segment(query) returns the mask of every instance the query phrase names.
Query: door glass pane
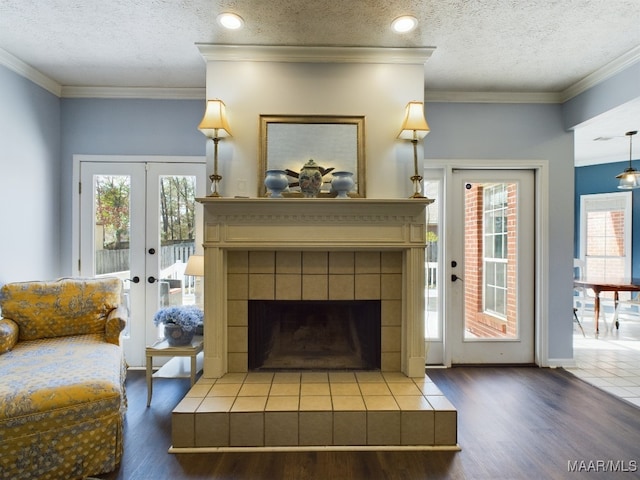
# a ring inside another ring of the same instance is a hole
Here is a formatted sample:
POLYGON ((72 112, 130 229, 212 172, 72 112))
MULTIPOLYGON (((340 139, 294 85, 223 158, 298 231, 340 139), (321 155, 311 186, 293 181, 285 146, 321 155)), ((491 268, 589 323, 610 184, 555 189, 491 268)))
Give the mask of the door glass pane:
POLYGON ((517 299, 515 290, 517 271, 516 259, 517 191, 517 183, 467 183, 464 190, 465 216, 464 246, 465 264, 464 282, 465 296, 465 339, 518 339, 517 299))
MULTIPOLYGON (((130 283, 125 280, 130 278, 130 250, 129 246, 130 234, 130 199, 131 177, 127 175, 93 175, 93 184, 95 221, 94 225, 94 271, 96 276, 117 276, 123 280, 124 298, 128 308, 130 283)), ((128 321, 123 335, 128 336, 130 325, 128 321)))
POLYGON ((426 196, 435 201, 427 207, 427 224, 425 260, 426 264, 425 293, 425 339, 438 340, 442 338, 441 330, 440 305, 438 264, 440 244, 439 240, 440 234, 438 213, 440 204, 439 192, 440 190, 440 180, 425 180, 424 187, 426 196))
POLYGON ((189 305, 198 304, 202 307, 202 264, 197 268, 192 266, 187 270, 189 259, 195 252, 195 243, 196 221, 195 213, 196 203, 196 176, 164 175, 159 177, 159 243, 161 251, 159 257, 159 308, 177 305, 189 305))

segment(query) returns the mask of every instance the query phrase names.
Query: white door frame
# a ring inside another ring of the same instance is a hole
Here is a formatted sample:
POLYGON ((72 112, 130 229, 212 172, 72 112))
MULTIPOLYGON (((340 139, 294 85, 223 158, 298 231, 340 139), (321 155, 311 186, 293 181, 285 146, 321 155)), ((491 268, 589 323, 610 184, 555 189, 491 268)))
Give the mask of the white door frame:
MULTIPOLYGON (((452 191, 450 187, 452 180, 452 173, 454 169, 471 169, 475 170, 490 169, 506 169, 510 170, 525 169, 534 170, 535 176, 534 194, 535 198, 535 277, 534 320, 535 324, 534 345, 534 360, 537 365, 543 367, 549 367, 548 341, 549 329, 549 294, 548 290, 549 266, 548 254, 550 241, 548 228, 549 208, 549 169, 548 160, 532 160, 442 159, 429 159, 427 163, 430 168, 440 168, 443 172, 444 189, 443 202, 444 213, 441 220, 444 246, 443 256, 445 260, 440 278, 444 285, 450 285, 446 281, 453 272, 450 263, 451 253, 447 248, 447 237, 449 229, 447 221, 452 203, 452 191)), ((447 339, 451 338, 452 334, 450 322, 446 322, 443 329, 444 339, 444 349, 443 362, 446 367, 451 367, 451 349, 447 347, 447 339)), ((445 286, 441 306, 445 310, 448 300, 447 287, 445 286)))

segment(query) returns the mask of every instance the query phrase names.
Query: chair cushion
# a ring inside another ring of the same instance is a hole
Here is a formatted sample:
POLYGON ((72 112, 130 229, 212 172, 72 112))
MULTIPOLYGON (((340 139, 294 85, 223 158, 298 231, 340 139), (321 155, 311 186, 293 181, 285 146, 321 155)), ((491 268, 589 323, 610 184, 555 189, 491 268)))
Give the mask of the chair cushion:
POLYGON ((72 335, 104 333, 106 320, 109 313, 121 303, 122 281, 116 278, 80 279, 68 278, 50 282, 21 282, 5 284, 0 291, 0 304, 4 317, 12 320, 19 326, 19 337, 21 341, 72 335))
POLYGON ((18 339, 19 331, 18 325, 10 319, 0 319, 0 354, 6 353, 12 349, 16 343, 18 339))

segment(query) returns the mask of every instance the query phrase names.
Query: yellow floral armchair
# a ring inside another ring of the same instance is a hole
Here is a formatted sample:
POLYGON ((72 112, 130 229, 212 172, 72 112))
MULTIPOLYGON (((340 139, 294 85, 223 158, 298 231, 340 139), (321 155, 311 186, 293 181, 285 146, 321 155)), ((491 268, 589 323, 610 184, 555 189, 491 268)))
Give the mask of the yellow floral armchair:
POLYGON ((122 282, 115 278, 95 279, 65 279, 49 282, 25 282, 6 284, 0 290, 0 423, 0 479, 80 479, 114 470, 120 461, 122 453, 122 429, 126 403, 124 384, 126 370, 119 339, 127 317, 125 308, 121 305, 122 282))

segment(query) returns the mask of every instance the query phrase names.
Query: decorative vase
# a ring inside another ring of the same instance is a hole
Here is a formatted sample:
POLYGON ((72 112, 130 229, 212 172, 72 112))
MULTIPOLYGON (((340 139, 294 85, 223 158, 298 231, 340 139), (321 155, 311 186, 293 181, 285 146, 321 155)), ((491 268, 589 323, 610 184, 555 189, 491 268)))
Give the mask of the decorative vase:
POLYGON ((353 172, 339 171, 337 172, 333 172, 333 178, 331 184, 332 189, 338 194, 336 198, 350 198, 347 193, 354 187, 355 183, 353 177, 353 172))
POLYGON ((309 198, 317 197, 323 184, 323 175, 321 171, 321 167, 315 163, 314 159, 310 159, 302 168, 299 175, 299 181, 300 189, 304 197, 309 198))
POLYGON ((270 193, 270 198, 283 198, 282 193, 284 191, 288 188, 289 183, 286 176, 286 172, 282 170, 267 170, 265 179, 264 184, 270 193))
POLYGON ((189 331, 185 330, 180 326, 175 324, 168 323, 164 325, 164 330, 165 338, 170 346, 182 346, 189 345, 192 341, 194 334, 194 330, 189 331))

